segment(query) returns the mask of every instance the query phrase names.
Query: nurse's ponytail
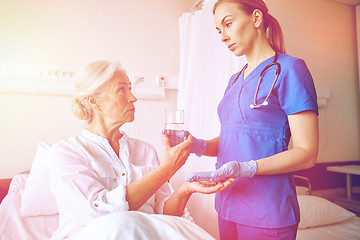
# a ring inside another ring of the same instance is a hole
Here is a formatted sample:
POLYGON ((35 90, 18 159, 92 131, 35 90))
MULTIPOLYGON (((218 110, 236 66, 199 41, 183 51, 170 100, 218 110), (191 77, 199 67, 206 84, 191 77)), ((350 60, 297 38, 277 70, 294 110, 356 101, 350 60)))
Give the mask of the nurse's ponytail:
POLYGON ((280 53, 285 53, 285 47, 282 30, 279 23, 276 18, 274 18, 271 14, 267 13, 266 12, 264 19, 264 25, 268 41, 273 49, 277 52, 280 53))
POLYGON ((264 27, 266 34, 267 39, 270 45, 276 52, 281 53, 285 53, 285 46, 284 42, 283 35, 280 25, 276 18, 275 18, 268 12, 268 8, 263 0, 218 0, 215 4, 213 8, 213 15, 215 12, 217 7, 222 3, 226 2, 235 3, 239 4, 241 9, 245 11, 249 15, 253 13, 253 11, 257 9, 261 11, 263 15, 263 21, 264 27))

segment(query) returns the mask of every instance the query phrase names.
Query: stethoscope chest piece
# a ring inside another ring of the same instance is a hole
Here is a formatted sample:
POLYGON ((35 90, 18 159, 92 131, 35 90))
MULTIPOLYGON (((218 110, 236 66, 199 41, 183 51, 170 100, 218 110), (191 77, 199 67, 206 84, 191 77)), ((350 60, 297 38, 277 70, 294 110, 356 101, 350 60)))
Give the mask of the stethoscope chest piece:
POLYGON ((256 109, 262 107, 262 106, 266 106, 270 103, 268 103, 268 99, 274 87, 279 75, 281 71, 281 67, 279 63, 277 62, 278 54, 276 51, 274 58, 274 61, 265 67, 260 74, 260 75, 255 93, 254 99, 254 103, 249 105, 251 109, 256 109), (260 85, 263 77, 264 72, 272 66, 276 66, 276 75, 272 85, 265 99, 261 104, 257 104, 257 97, 259 90, 260 85))
POLYGON ((267 100, 266 99, 263 103, 255 105, 254 104, 250 104, 250 108, 252 109, 259 108, 262 106, 267 106, 269 104, 267 100))

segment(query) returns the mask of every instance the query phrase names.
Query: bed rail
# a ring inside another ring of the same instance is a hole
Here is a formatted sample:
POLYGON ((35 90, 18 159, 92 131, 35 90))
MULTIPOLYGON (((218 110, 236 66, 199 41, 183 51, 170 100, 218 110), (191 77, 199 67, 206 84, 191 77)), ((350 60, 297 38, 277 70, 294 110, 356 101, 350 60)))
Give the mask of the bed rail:
POLYGON ((296 186, 300 186, 307 187, 306 195, 312 195, 312 185, 310 179, 306 177, 297 175, 294 175, 295 181, 296 186))

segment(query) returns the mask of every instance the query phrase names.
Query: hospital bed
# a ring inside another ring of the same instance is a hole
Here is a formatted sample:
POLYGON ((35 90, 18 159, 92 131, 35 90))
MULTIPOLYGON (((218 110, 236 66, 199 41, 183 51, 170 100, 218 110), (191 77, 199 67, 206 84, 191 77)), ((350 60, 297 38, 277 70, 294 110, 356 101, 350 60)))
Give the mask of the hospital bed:
MULTIPOLYGON (((32 186, 31 193, 32 198, 27 199, 25 188, 29 186, 29 178, 31 173, 25 172, 26 173, 17 174, 11 179, 0 179, 0 240, 25 239, 32 239, 36 240, 49 239, 51 235, 56 229, 58 225, 58 213, 51 208, 51 202, 49 198, 46 203, 48 191, 45 179, 39 179, 38 186, 32 186)), ((301 218, 297 238, 297 240, 343 240, 360 239, 360 218, 353 213, 339 206, 324 198, 313 195, 312 182, 306 177, 297 176, 296 179, 301 218)), ((215 239, 196 224, 178 217, 171 217, 165 221, 166 227, 171 231, 177 231, 178 237, 170 239, 206 239, 215 239)), ((134 225, 132 230, 141 231, 140 225, 134 225)), ((124 239, 135 239, 132 235, 124 239)), ((164 231, 164 227, 158 231, 164 231)))
MULTIPOLYGON (((59 216, 55 200, 48 186, 49 178, 44 156, 40 155, 38 151, 33 161, 31 171, 17 174, 10 179, 0 179, 0 240, 48 240, 58 227, 59 221, 59 216)), ((104 236, 103 231, 94 231, 90 237, 80 239, 128 239, 160 240, 177 239, 182 240, 214 239, 211 235, 192 221, 190 216, 179 217, 157 214, 148 214, 135 211, 128 211, 119 213, 123 218, 115 216, 122 224, 112 227, 111 223, 107 222, 103 225, 111 230, 104 236), (103 234, 100 238, 95 234, 103 234), (112 229, 117 230, 115 235, 112 229)))
POLYGON ((300 209, 300 218, 301 218, 296 240, 353 240, 360 239, 360 218, 354 213, 338 205, 323 197, 313 195, 312 183, 309 178, 302 176, 295 175, 295 179, 297 187, 298 198, 300 209))

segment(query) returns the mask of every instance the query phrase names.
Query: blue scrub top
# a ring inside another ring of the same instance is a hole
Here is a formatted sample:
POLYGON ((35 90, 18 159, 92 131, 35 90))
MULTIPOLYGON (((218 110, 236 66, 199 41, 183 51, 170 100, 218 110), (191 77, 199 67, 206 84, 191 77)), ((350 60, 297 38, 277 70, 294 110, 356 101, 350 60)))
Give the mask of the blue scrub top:
MULTIPOLYGON (((277 61, 281 66, 281 72, 268 101, 268 105, 252 110, 249 105, 253 103, 256 88, 261 71, 269 64, 273 62, 274 56, 259 64, 243 81, 243 71, 235 83, 234 82, 239 73, 232 76, 227 87, 224 95, 218 107, 218 113, 221 124, 221 128, 218 151, 217 169, 225 163, 232 161, 244 162, 268 157, 287 150, 291 134, 287 116, 307 110, 312 110, 318 114, 317 97, 312 77, 304 61, 301 59, 280 53, 277 61)), ((238 178, 228 189, 216 194, 215 206, 220 216, 224 219, 248 226, 268 228, 277 228, 289 226, 299 223, 300 215, 295 189, 293 173, 286 174, 265 176, 255 176, 251 178, 238 178)), ((272 66, 265 72, 258 92, 257 103, 262 103, 268 93, 275 78, 276 67, 272 66)))

